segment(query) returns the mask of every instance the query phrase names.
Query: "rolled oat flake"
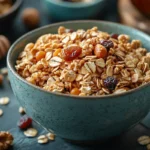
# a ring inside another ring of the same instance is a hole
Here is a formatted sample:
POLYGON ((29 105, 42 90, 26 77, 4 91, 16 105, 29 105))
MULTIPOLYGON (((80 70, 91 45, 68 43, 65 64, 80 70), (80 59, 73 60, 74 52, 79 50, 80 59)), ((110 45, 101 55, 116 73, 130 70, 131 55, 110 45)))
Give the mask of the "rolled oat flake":
POLYGON ((25 132, 24 130, 24 135, 28 137, 35 137, 38 133, 38 131, 36 129, 32 128, 28 128, 25 132))
POLYGON ((49 143, 48 142, 48 138, 44 135, 42 135, 37 138, 38 142, 38 143, 43 144, 49 143))
POLYGON ((1 108, 0 110, 0 116, 4 115, 3 114, 3 110, 1 108))
POLYGON ((145 135, 143 136, 142 136, 138 138, 138 143, 141 145, 145 145, 150 144, 150 137, 146 135, 145 135))
POLYGON ((9 102, 10 101, 8 97, 3 97, 1 98, 0 99, 0 105, 7 105, 9 102))
POLYGON ((53 133, 49 133, 45 136, 47 136, 49 140, 55 140, 55 135, 53 133))

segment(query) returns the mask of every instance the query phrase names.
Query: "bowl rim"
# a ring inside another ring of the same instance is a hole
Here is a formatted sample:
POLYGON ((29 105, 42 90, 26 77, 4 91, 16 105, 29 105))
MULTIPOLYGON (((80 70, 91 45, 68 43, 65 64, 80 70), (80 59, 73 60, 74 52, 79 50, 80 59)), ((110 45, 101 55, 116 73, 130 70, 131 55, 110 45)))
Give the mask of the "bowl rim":
POLYGON ((16 0, 10 9, 10 10, 5 13, 1 15, 0 14, 0 19, 2 19, 8 16, 14 12, 18 9, 22 2, 22 0, 16 0))
POLYGON ((62 1, 61 0, 57 1, 58 0, 45 0, 48 2, 52 3, 56 5, 58 5, 62 7, 75 8, 80 8, 87 7, 91 6, 96 5, 104 0, 95 0, 97 1, 93 0, 95 1, 91 0, 92 1, 88 3, 82 2, 77 2, 73 3, 65 1, 60 2, 62 1))
POLYGON ((78 99, 89 99, 93 100, 93 99, 97 100, 102 99, 113 98, 123 96, 137 92, 142 89, 148 86, 150 86, 150 82, 144 84, 136 88, 130 90, 126 92, 115 94, 104 95, 92 96, 83 96, 71 95, 57 92, 53 92, 45 90, 39 87, 28 82, 22 77, 18 74, 14 68, 14 67, 10 61, 11 59, 11 53, 12 53, 15 46, 19 44, 20 41, 31 34, 35 34, 34 33, 46 28, 55 27, 57 24, 57 26, 65 24, 80 23, 98 22, 99 23, 111 24, 117 26, 119 26, 118 25, 127 29, 136 31, 140 33, 141 35, 142 36, 147 38, 150 39, 149 35, 142 32, 138 30, 131 27, 127 26, 117 23, 107 21, 91 20, 78 20, 74 21, 68 21, 56 23, 44 26, 37 29, 31 31, 25 34, 15 41, 10 48, 7 55, 7 66, 15 77, 22 82, 30 86, 35 89, 49 94, 53 94, 58 96, 69 97, 75 98, 78 99))

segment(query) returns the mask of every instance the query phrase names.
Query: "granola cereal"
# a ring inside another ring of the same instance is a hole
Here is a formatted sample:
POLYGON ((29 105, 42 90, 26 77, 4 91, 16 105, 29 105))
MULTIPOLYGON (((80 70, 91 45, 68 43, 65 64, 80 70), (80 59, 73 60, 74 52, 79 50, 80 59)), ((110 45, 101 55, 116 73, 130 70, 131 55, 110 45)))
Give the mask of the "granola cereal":
POLYGON ((130 40, 130 36, 125 34, 119 34, 121 35, 114 34, 113 36, 105 32, 99 31, 97 27, 92 28, 87 30, 79 29, 76 32, 61 26, 58 30, 58 34, 46 34, 39 37, 35 43, 28 43, 20 54, 16 62, 16 69, 19 75, 21 76, 29 82, 44 89, 48 91, 57 92, 74 95, 85 96, 93 96, 115 94, 125 92, 138 87, 150 81, 150 53, 146 49, 142 47, 141 41, 137 40, 130 40))

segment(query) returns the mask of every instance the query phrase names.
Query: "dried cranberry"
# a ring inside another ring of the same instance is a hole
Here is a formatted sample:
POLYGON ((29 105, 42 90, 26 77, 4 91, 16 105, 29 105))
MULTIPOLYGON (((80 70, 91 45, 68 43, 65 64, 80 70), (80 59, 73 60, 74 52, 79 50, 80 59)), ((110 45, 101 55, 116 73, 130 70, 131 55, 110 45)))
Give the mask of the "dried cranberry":
POLYGON ((118 34, 113 34, 112 33, 111 38, 118 39, 119 34, 118 36, 118 34))
POLYGON ((107 77, 103 82, 105 87, 110 90, 114 90, 118 82, 118 80, 116 78, 112 77, 107 77))
POLYGON ((20 129, 26 129, 31 126, 32 122, 32 119, 26 115, 22 116, 24 117, 21 117, 17 124, 20 129))
POLYGON ((71 61, 78 57, 81 53, 82 52, 82 48, 76 45, 71 45, 73 46, 70 46, 64 49, 63 52, 63 56, 66 61, 71 61))
POLYGON ((113 42, 110 40, 100 40, 100 44, 102 45, 108 50, 111 48, 115 47, 114 46, 113 42))

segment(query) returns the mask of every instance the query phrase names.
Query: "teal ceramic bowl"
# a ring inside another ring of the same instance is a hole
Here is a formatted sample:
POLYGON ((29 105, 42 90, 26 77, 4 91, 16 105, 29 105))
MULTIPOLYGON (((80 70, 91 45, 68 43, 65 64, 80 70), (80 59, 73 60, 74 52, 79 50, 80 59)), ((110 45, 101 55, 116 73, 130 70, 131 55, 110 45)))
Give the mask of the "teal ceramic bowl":
POLYGON ((59 21, 70 20, 85 19, 89 19, 94 17, 100 13, 105 7, 106 1, 108 4, 108 0, 90 0, 92 1, 88 3, 84 2, 78 2, 74 3, 70 2, 65 2, 61 0, 43 0, 42 2, 45 8, 45 9, 50 16, 51 19, 54 20, 59 21))
POLYGON ((58 136, 67 139, 80 141, 99 140, 116 136, 120 134, 133 126, 143 119, 149 111, 150 107, 150 99, 149 101, 150 93, 150 84, 148 83, 142 86, 122 94, 104 96, 86 97, 82 97, 67 95, 56 93, 48 92, 27 82, 23 78, 18 75, 15 69, 15 63, 19 53, 20 53, 28 42, 33 42, 40 36, 47 33, 56 33, 59 26, 65 26, 68 28, 77 29, 81 28, 86 29, 90 28, 94 26, 98 26, 99 30, 106 31, 110 33, 125 33, 130 35, 132 39, 138 39, 142 41, 144 47, 150 50, 150 37, 147 35, 135 29, 118 24, 114 23, 98 21, 75 21, 71 22, 64 22, 43 27, 30 32, 23 36, 14 43, 11 47, 8 53, 7 59, 7 63, 9 71, 9 76, 12 88, 15 95, 17 99, 21 106, 25 107, 27 114, 47 129, 53 132, 58 136))

